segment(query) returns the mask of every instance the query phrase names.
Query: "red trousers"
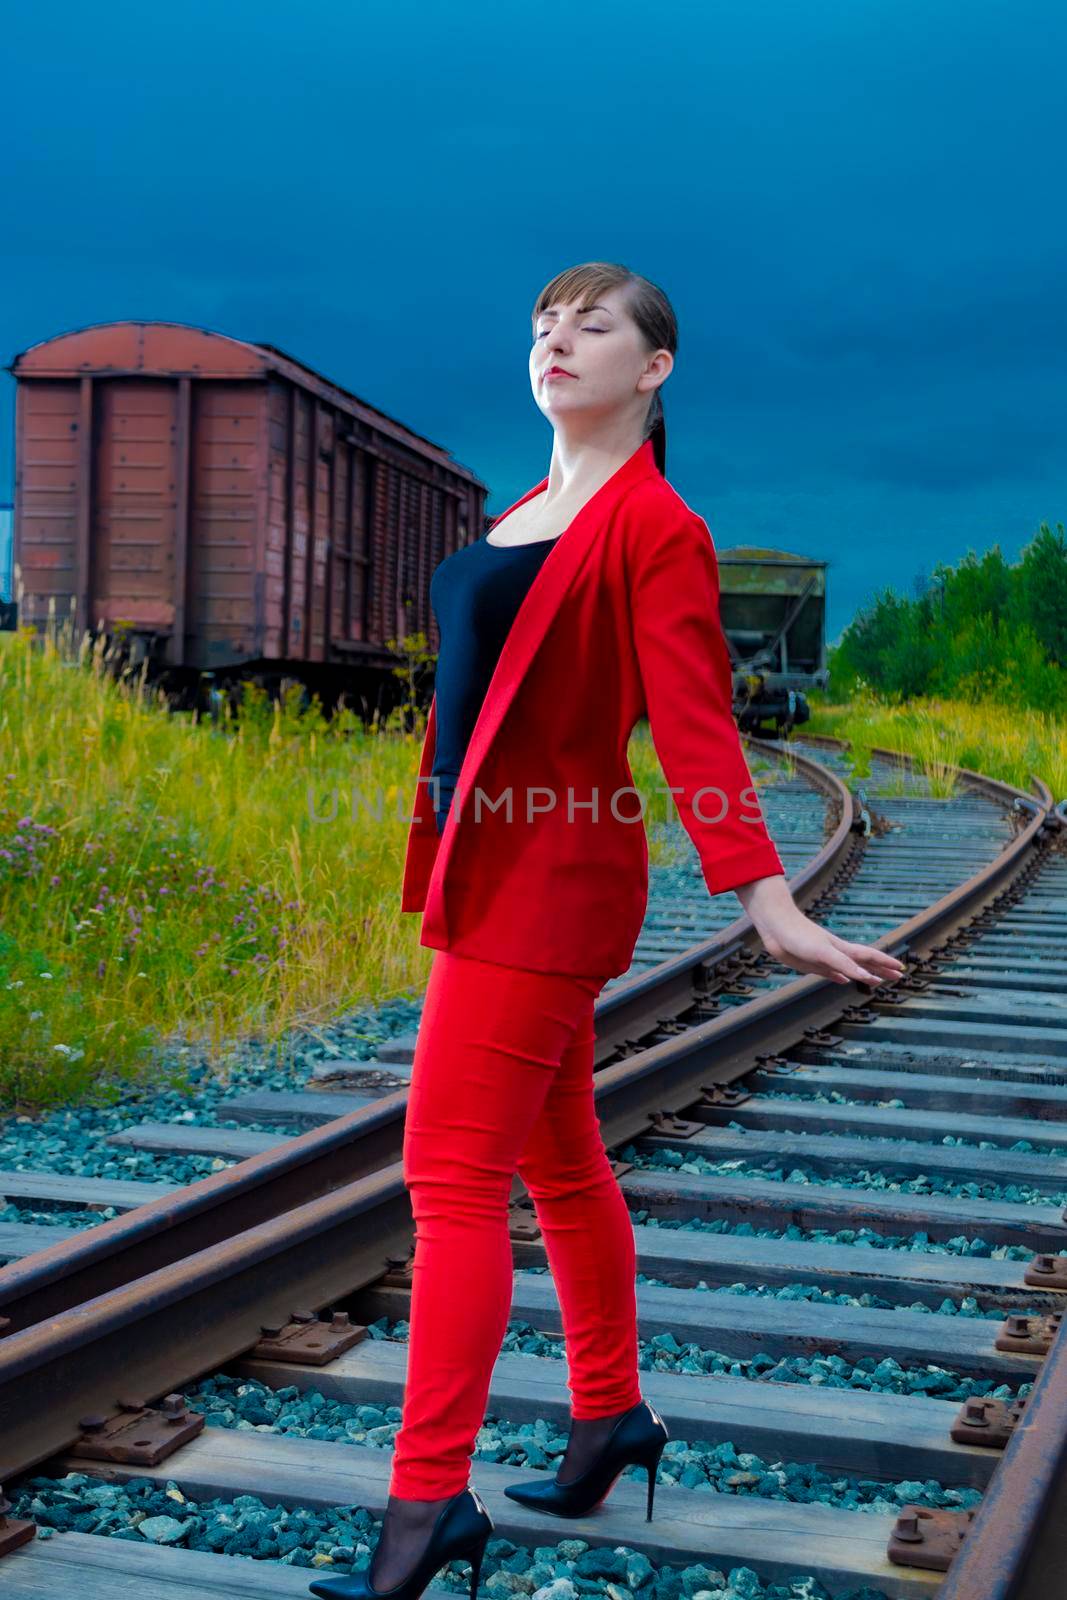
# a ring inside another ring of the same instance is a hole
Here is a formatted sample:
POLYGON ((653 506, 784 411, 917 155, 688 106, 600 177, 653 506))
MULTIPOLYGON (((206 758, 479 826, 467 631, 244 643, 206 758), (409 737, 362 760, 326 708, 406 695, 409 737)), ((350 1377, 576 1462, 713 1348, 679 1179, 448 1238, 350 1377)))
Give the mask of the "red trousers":
POLYGON ((416 1227, 406 1387, 388 1492, 402 1498, 439 1499, 468 1485, 470 1461, 510 1313, 514 1269, 507 1205, 516 1171, 533 1199, 561 1309, 572 1417, 582 1420, 622 1412, 641 1400, 637 1362, 636 1263, 632 1221, 608 1160, 593 1099, 593 1004, 605 980, 538 973, 435 950, 418 1034, 405 1120, 403 1169, 416 1227))

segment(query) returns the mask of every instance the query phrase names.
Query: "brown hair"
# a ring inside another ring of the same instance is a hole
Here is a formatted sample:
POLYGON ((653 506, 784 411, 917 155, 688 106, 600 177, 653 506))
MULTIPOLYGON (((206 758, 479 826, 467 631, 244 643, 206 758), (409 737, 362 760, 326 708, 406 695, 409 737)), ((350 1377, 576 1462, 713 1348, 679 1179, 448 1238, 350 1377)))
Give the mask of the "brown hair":
MULTIPOLYGON (((626 299, 627 310, 645 339, 650 351, 666 348, 674 356, 677 346, 677 319, 664 291, 648 279, 617 263, 589 262, 564 270, 543 288, 536 300, 532 314, 534 323, 546 308, 557 303, 567 304, 583 298, 593 303, 600 292, 621 287, 630 291, 626 299)), ((653 392, 646 419, 644 439, 652 438, 656 464, 661 474, 665 474, 666 436, 660 384, 653 392)))

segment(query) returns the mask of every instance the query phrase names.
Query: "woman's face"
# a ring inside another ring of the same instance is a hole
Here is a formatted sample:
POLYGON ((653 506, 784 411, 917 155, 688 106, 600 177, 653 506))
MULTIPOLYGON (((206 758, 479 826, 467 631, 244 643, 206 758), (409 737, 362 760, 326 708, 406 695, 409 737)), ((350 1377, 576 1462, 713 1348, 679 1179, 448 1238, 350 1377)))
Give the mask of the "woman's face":
POLYGON ((534 323, 530 363, 531 383, 536 404, 554 425, 580 415, 603 418, 617 412, 643 421, 653 390, 668 376, 674 359, 667 349, 649 353, 644 338, 626 309, 626 290, 616 287, 565 305, 555 304, 541 313, 534 323), (564 369, 561 375, 549 376, 552 368, 564 369))

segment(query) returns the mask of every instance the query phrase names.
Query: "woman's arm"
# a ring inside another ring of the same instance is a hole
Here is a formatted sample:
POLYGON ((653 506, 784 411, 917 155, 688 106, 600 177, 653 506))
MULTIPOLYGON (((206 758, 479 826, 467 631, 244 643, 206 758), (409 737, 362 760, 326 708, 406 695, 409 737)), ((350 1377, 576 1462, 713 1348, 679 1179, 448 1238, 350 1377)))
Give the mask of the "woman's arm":
MULTIPOLYGON (((705 523, 683 510, 676 519, 644 519, 635 529, 628 580, 632 632, 653 743, 679 815, 697 851, 707 886, 714 895, 761 876, 784 873, 782 862, 768 832, 732 712, 731 668, 719 619, 717 564, 705 523)), ((664 815, 672 814, 664 796, 664 815)))
POLYGON ((900 976, 905 965, 877 948, 844 940, 805 916, 792 898, 781 860, 766 827, 732 712, 732 671, 719 616, 718 567, 705 521, 690 512, 669 526, 647 524, 639 530, 631 560, 630 595, 633 634, 654 745, 681 819, 698 852, 705 881, 712 895, 734 889, 770 955, 798 971, 818 973, 840 983, 855 981, 875 983, 900 976))

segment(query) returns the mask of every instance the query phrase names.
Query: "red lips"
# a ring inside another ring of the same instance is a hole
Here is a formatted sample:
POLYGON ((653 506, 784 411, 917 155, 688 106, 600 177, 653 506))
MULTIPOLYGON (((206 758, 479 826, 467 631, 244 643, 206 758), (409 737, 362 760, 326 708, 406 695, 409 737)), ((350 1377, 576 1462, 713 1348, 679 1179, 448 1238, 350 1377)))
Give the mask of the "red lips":
POLYGON ((554 365, 545 371, 544 377, 557 373, 562 375, 575 376, 574 374, 558 366, 554 365))

